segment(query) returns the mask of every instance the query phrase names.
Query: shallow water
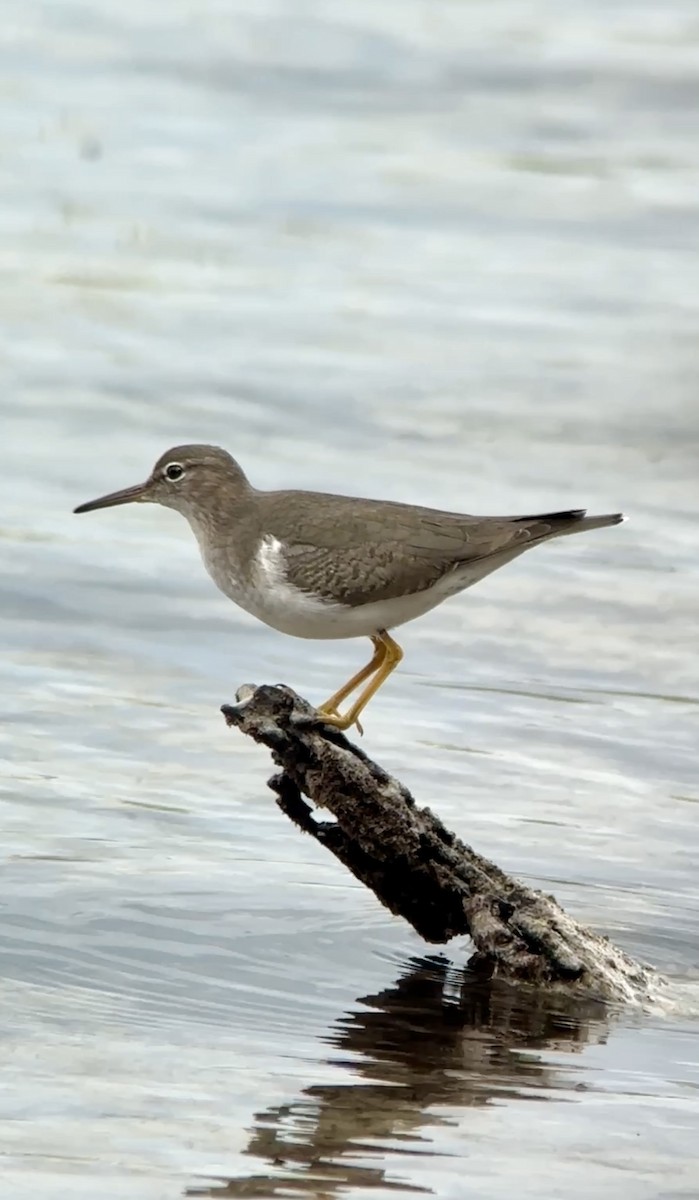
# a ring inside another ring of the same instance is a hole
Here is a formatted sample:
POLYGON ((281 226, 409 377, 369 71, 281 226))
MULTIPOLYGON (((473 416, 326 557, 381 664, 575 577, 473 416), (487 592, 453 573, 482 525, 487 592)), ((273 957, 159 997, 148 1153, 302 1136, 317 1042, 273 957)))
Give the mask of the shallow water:
POLYGON ((287 5, 152 0, 148 5, 26 1, 10 27, 3 96, 1 537, 4 541, 0 686, 3 793, 1 1154, 4 1196, 57 1198, 413 1194, 669 1200, 698 1194, 697 857, 699 403, 697 399, 699 26, 690 3, 430 5, 413 0, 287 5), (673 977, 677 1010, 667 1017, 559 1008, 497 988, 481 991, 462 973, 469 946, 427 947, 279 815, 266 788, 268 755, 225 729, 217 707, 244 681, 286 681, 319 701, 363 661, 361 643, 309 644, 278 636, 232 608, 204 576, 190 532, 175 514, 147 508, 71 517, 75 503, 142 478, 163 448, 183 440, 214 440, 235 452, 257 485, 329 488, 485 512, 625 508, 629 524, 536 551, 401 632, 407 658, 367 713, 365 746, 467 841, 673 977))

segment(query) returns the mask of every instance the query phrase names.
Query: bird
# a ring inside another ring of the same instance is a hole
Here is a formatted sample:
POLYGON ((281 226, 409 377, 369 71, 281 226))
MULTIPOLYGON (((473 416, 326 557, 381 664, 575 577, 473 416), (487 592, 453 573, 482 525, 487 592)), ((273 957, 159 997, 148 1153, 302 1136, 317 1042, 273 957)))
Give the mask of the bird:
POLYGON ((475 516, 398 502, 299 490, 256 490, 239 464, 226 450, 215 445, 193 444, 176 446, 162 454, 145 481, 77 506, 75 514, 131 503, 155 503, 178 511, 191 525, 206 569, 218 588, 238 606, 280 633, 306 639, 348 639, 367 636, 373 645, 372 658, 315 711, 322 723, 344 731, 355 725, 361 734, 360 715, 403 658, 403 650, 390 631, 428 612, 537 545, 557 537, 613 526, 626 519, 622 512, 590 516, 584 508, 524 516, 475 516), (356 697, 343 712, 340 707, 356 693, 356 697))

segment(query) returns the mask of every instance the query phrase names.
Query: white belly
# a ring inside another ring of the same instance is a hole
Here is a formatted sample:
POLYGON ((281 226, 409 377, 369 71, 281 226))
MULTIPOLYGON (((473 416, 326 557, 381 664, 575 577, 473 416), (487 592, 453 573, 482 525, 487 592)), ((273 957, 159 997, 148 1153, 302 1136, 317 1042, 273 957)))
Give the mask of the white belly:
POLYGON ((402 597, 351 607, 331 602, 300 590, 287 581, 284 566, 283 546, 275 539, 265 539, 258 550, 253 571, 246 581, 231 572, 229 561, 211 555, 210 546, 205 538, 198 538, 204 562, 209 573, 219 589, 241 608, 272 628, 289 635, 309 639, 345 639, 371 635, 382 630, 388 630, 419 617, 482 576, 483 571, 455 572, 431 589, 402 597))
POLYGON ((422 615, 441 602, 446 596, 426 592, 411 596, 351 607, 328 603, 289 587, 283 590, 245 595, 243 602, 229 590, 228 594, 242 607, 269 626, 289 635, 311 639, 342 639, 373 635, 381 630, 388 630, 422 615))

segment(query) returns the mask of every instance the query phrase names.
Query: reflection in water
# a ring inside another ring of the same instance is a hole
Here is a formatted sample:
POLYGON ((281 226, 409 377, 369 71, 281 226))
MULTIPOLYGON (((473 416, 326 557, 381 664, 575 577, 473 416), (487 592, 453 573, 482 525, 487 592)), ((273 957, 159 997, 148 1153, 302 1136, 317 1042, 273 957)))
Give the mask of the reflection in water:
POLYGON ((533 1050, 575 1051, 592 1040, 603 1040, 607 1030, 606 1009, 596 1002, 572 1002, 508 986, 495 980, 484 982, 440 957, 413 958, 396 985, 374 996, 362 997, 356 1009, 341 1017, 327 1039, 339 1053, 328 1061, 347 1068, 357 1081, 307 1087, 297 1102, 272 1107, 257 1114, 247 1152, 265 1162, 266 1171, 187 1190, 189 1196, 236 1197, 308 1194, 325 1197, 343 1193, 348 1186, 423 1193, 430 1190, 387 1178, 388 1142, 401 1141, 401 1154, 436 1154, 428 1135, 419 1130, 448 1121, 432 1111, 436 1106, 458 1108, 480 1106, 514 1097, 544 1100, 546 1090, 571 1088, 558 1067, 543 1063, 533 1050), (376 1158, 377 1166, 359 1165, 371 1159, 376 1158))

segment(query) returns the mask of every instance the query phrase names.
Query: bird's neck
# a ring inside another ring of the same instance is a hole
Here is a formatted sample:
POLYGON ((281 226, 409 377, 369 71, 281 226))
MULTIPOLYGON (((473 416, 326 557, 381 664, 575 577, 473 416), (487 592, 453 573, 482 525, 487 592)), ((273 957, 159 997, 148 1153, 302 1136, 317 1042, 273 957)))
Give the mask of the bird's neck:
POLYGON ((193 509, 185 513, 197 540, 204 564, 217 585, 225 590, 224 581, 226 577, 240 577, 245 569, 246 558, 253 554, 255 549, 251 515, 251 495, 241 497, 232 502, 219 497, 205 507, 193 509))

